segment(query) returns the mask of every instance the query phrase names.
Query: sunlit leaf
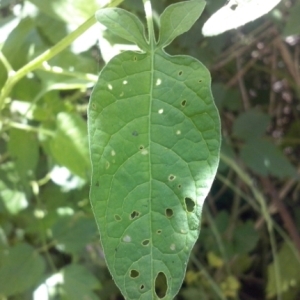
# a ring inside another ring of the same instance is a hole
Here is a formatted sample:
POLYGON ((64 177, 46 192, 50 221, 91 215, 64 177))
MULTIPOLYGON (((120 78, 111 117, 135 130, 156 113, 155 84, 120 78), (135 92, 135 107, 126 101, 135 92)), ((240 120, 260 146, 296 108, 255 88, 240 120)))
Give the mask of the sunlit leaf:
MULTIPOLYGON (((181 29, 173 30, 168 22, 162 22, 161 32, 165 34, 162 46, 154 46, 144 53, 126 51, 113 58, 102 71, 91 96, 88 114, 90 147, 93 171, 90 196, 94 212, 100 231, 106 261, 115 281, 127 299, 172 299, 180 288, 184 275, 189 254, 199 234, 199 225, 203 203, 214 178, 219 159, 220 137, 220 126, 218 113, 212 98, 210 86, 211 82, 210 75, 206 68, 196 59, 186 56, 169 56, 161 48, 190 27, 183 23, 181 29)), ((194 6, 199 16, 203 8, 203 4, 194 6)), ((191 1, 184 4, 196 3, 202 1, 191 1)))
POLYGON ((230 0, 228 3, 212 15, 204 25, 202 30, 203 36, 212 36, 220 34, 231 29, 237 28, 260 17, 264 15, 273 9, 281 0, 230 0))

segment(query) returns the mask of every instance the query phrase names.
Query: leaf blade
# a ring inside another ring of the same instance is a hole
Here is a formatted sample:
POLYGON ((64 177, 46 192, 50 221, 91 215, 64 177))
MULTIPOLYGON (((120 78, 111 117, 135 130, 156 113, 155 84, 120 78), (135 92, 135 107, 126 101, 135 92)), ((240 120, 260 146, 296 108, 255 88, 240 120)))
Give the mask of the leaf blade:
POLYGON ((97 21, 107 27, 112 33, 117 35, 127 40, 137 44, 142 50, 149 49, 145 39, 144 31, 144 27, 141 22, 136 16, 129 12, 125 10, 118 8, 106 8, 100 10, 96 12, 96 17, 97 21))
POLYGON ((168 6, 162 14, 160 18, 161 27, 160 34, 159 47, 164 47, 168 45, 178 36, 189 30, 199 17, 204 9, 205 5, 205 1, 195 0, 190 1, 181 2, 168 6))
POLYGON ((89 125, 90 147, 93 171, 90 197, 100 231, 103 246, 108 266, 117 284, 127 299, 157 299, 155 292, 155 285, 158 274, 163 273, 168 281, 167 299, 172 299, 178 291, 182 283, 189 254, 199 234, 199 221, 203 202, 212 182, 217 168, 220 142, 220 127, 218 115, 210 91, 210 75, 204 66, 196 60, 186 56, 171 57, 158 49, 155 54, 148 53, 142 54, 131 52, 125 52, 112 59, 102 72, 92 94, 89 109, 89 125), (190 212, 188 206, 188 200, 192 202, 190 212), (200 169, 206 175, 201 178, 200 169))

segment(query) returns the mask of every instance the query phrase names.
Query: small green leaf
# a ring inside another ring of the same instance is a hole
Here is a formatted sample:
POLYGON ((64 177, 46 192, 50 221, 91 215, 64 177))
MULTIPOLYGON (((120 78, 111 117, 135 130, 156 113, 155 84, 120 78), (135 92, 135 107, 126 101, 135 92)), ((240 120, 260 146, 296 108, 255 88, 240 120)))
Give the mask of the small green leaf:
POLYGON ((10 129, 10 139, 8 145, 8 149, 10 154, 12 158, 15 162, 16 167, 22 179, 26 180, 33 177, 38 161, 39 155, 38 141, 37 140, 36 134, 22 130, 16 129, 10 129))
POLYGON ((95 222, 93 219, 91 219, 80 217, 71 216, 63 217, 55 223, 52 229, 53 238, 58 242, 59 249, 67 253, 71 253, 76 254, 84 248, 86 244, 90 243, 95 236, 96 236, 97 230, 95 222))
POLYGON ((125 10, 118 8, 108 8, 97 11, 95 16, 98 21, 105 26, 114 34, 119 36, 127 40, 137 44, 142 50, 146 50, 149 47, 146 41, 144 31, 144 27, 140 20, 136 16, 129 12, 125 10))
POLYGON ((250 168, 255 172, 263 176, 273 175, 279 178, 293 177, 296 176, 296 169, 277 147, 269 141, 261 139, 254 139, 248 141, 243 147, 240 154, 242 159, 247 165, 250 168))
POLYGON ((168 6, 162 14, 160 18, 160 35, 159 46, 163 48, 170 44, 176 37, 188 31, 200 16, 205 6, 205 1, 201 0, 193 0, 189 1, 181 2, 168 6))
POLYGON ((19 244, 12 248, 10 248, 5 258, 3 263, 0 267, 0 295, 5 296, 9 296, 17 294, 25 291, 29 288, 39 283, 42 277, 45 267, 44 261, 40 255, 30 246, 24 243, 25 244, 19 244))
MULTIPOLYGON (((279 267, 281 275, 281 279, 279 287, 280 292, 286 292, 296 287, 299 287, 300 281, 300 258, 299 253, 292 243, 290 244, 284 243, 278 254, 277 259, 278 259, 279 267)), ((267 293, 267 297, 272 298, 276 295, 277 291, 276 276, 274 263, 271 263, 268 267, 268 276, 267 289, 266 287, 267 293)), ((295 298, 288 298, 291 299, 297 299, 295 298)))
POLYGON ((269 116, 258 111, 253 110, 249 110, 249 111, 239 115, 237 119, 235 121, 233 127, 233 134, 238 137, 244 140, 247 140, 259 138, 264 135, 266 131, 271 119, 270 116, 269 116))
POLYGON ((81 300, 85 299, 90 300, 95 300, 99 299, 93 291, 94 289, 98 289, 100 287, 100 283, 94 275, 90 273, 90 271, 84 267, 79 265, 72 264, 66 267, 61 271, 64 277, 63 283, 61 287, 64 295, 64 300, 81 300))

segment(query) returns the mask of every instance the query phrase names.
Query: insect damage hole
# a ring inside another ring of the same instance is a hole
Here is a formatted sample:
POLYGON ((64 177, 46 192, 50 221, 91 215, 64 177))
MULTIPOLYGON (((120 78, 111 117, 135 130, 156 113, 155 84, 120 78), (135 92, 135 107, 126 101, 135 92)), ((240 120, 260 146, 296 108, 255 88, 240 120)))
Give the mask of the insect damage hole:
POLYGON ((140 213, 138 211, 134 211, 130 214, 130 218, 131 220, 135 218, 139 217, 140 213))
POLYGON ((179 71, 178 74, 180 76, 184 73, 181 71, 179 71))
POLYGON ((142 245, 144 246, 148 246, 150 242, 149 239, 145 239, 147 240, 142 241, 142 245))
POLYGON ((171 176, 170 174, 168 178, 170 182, 171 181, 172 181, 176 179, 176 176, 175 176, 171 174, 171 176))
POLYGON ((156 295, 160 299, 164 298, 166 294, 168 289, 168 285, 166 276, 163 272, 159 272, 157 276, 156 277, 154 286, 156 295))
POLYGON ((115 215, 114 216, 114 217, 116 221, 120 221, 123 219, 117 214, 115 215))
POLYGON ((185 197, 185 202, 186 208, 188 212, 193 212, 195 206, 195 202, 190 198, 189 197, 185 197))
POLYGON ((169 208, 167 208, 165 212, 166 216, 169 218, 171 218, 173 215, 173 210, 169 208))
POLYGON ((181 106, 184 107, 186 106, 187 102, 187 100, 183 100, 181 103, 181 106))
POLYGON ((130 271, 130 277, 133 278, 137 278, 138 277, 140 273, 138 271, 133 269, 133 270, 130 271))

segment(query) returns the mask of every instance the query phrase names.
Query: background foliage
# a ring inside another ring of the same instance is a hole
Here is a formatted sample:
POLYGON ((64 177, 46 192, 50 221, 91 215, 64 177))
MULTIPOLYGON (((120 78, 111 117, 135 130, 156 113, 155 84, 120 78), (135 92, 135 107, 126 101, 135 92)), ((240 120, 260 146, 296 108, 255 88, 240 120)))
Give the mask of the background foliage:
MULTIPOLYGON (((299 190, 300 118, 300 75, 299 71, 300 49, 300 26, 299 17, 300 3, 296 1, 284 1, 272 12, 238 30, 227 32, 215 37, 202 37, 201 30, 206 19, 223 4, 224 0, 207 1, 206 10, 191 31, 177 39, 166 51, 173 54, 189 54, 201 60, 212 72, 214 97, 221 115, 223 132, 222 158, 217 177, 205 206, 200 237, 193 251, 184 283, 177 299, 275 299, 282 294, 282 299, 291 300, 300 298, 300 272, 300 241, 298 229, 300 225, 299 190)), ((0 299, 122 299, 106 268, 93 215, 88 198, 90 170, 87 142, 86 111, 89 94, 100 70, 114 53, 133 48, 96 24, 67 48, 16 83, 6 99, 1 115, 0 156, 0 299)), ((92 15, 104 1, 90 0, 88 6, 84 0, 20 1, 2 0, 0 8, 0 43, 2 53, 0 63, 0 87, 4 87, 7 77, 59 41, 92 15)), ((126 0, 119 6, 139 15, 144 20, 142 1, 126 0)), ((173 1, 152 0, 157 15, 173 1)))

